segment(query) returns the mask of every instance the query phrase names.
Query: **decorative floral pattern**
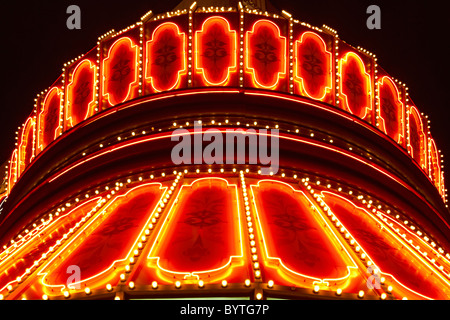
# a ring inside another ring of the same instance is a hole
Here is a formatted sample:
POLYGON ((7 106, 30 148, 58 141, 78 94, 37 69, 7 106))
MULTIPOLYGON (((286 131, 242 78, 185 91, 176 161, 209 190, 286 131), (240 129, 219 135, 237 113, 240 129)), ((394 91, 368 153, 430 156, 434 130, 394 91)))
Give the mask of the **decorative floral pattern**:
POLYGON ((314 33, 306 32, 302 35, 301 40, 296 42, 296 64, 296 76, 303 80, 301 84, 301 89, 309 96, 315 99, 323 99, 326 93, 327 88, 331 88, 331 60, 332 58, 331 53, 326 50, 326 46, 322 39, 314 33))
POLYGON ((345 98, 344 100, 346 105, 350 112, 360 118, 364 118, 368 110, 371 107, 370 102, 371 93, 370 76, 365 73, 365 68, 364 64, 356 54, 349 52, 341 62, 341 71, 342 75, 341 82, 341 91, 345 98))
POLYGON ((110 105, 115 105, 124 101, 132 97, 131 86, 137 83, 137 70, 136 66, 137 60, 137 46, 133 44, 130 38, 125 37, 118 40, 111 46, 108 57, 104 61, 105 85, 104 94, 107 94, 110 105))

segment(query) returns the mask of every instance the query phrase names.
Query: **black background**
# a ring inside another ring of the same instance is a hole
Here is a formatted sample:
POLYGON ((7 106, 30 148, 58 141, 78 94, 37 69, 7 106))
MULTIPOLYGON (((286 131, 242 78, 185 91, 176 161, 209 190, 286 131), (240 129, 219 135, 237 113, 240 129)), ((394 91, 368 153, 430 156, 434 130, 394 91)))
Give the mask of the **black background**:
MULTIPOLYGON (((32 111, 36 94, 51 86, 61 73, 64 63, 90 50, 96 45, 98 37, 112 29, 118 31, 137 22, 149 10, 158 13, 170 11, 178 4, 180 0, 152 0, 148 1, 128 0, 92 0, 54 1, 18 1, 0 2, 0 34, 1 38, 0 55, 1 98, 0 103, 0 164, 8 160, 14 147, 15 135, 18 126, 22 125, 32 111), (81 8, 81 30, 68 30, 65 22, 69 16, 66 12, 67 7, 74 4, 81 8)), ((395 78, 407 84, 411 98, 422 112, 430 117, 432 134, 445 157, 450 159, 450 145, 447 141, 449 129, 448 119, 450 114, 448 99, 450 88, 449 74, 450 70, 448 15, 444 1, 401 1, 327 0, 301 1, 272 0, 274 7, 290 12, 294 18, 319 27, 325 24, 337 30, 341 39, 354 46, 360 46, 377 55, 379 65, 395 78), (381 7, 381 30, 369 30, 366 26, 367 15, 366 10, 371 3, 381 7)), ((450 182, 450 176, 446 173, 446 180, 450 182)))

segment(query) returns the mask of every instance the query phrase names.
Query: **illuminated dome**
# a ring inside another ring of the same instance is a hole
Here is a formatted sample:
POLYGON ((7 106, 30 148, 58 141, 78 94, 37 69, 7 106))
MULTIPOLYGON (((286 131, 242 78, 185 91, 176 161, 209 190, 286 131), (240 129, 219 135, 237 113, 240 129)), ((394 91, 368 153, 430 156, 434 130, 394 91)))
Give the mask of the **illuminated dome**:
POLYGON ((114 299, 220 297, 260 299, 450 299, 450 222, 440 155, 423 116, 412 100, 405 85, 398 82, 378 65, 376 56, 364 49, 347 44, 329 26, 315 27, 297 20, 286 12, 277 13, 265 2, 181 2, 172 12, 156 15, 148 12, 135 24, 119 32, 113 30, 100 37, 95 48, 65 64, 60 77, 36 98, 34 111, 20 129, 8 168, 8 179, 0 198, 0 299, 114 299), (238 148, 218 138, 234 132, 238 148), (263 153, 262 145, 271 146, 270 156, 263 153), (193 149, 180 148, 182 142, 193 149))

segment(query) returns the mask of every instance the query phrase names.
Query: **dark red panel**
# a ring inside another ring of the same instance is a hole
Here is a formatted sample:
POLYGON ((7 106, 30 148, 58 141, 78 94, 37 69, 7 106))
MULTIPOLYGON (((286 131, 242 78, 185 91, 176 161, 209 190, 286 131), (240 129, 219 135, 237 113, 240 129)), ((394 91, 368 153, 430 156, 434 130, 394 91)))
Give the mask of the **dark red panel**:
POLYGON ((382 120, 382 130, 394 140, 398 143, 401 143, 402 139, 403 125, 403 110, 404 106, 400 99, 398 90, 396 85, 389 77, 385 76, 379 80, 379 100, 380 116, 382 120))
POLYGON ((349 201, 341 197, 326 191, 322 191, 325 196, 324 200, 345 228, 351 233, 354 238, 369 256, 382 273, 392 275, 398 281, 411 290, 434 299, 441 299, 445 297, 442 284, 422 262, 389 233, 383 230, 379 224, 364 210, 355 206, 349 201))
POLYGON ((314 99, 323 101, 328 93, 332 90, 332 56, 331 52, 327 50, 327 46, 324 40, 318 35, 312 32, 306 31, 301 36, 295 43, 295 73, 298 93, 314 99))
POLYGON ((151 215, 162 194, 159 184, 149 184, 130 190, 126 195, 117 197, 107 211, 109 214, 101 223, 77 248, 71 247, 72 252, 65 258, 63 263, 59 265, 54 269, 50 265, 51 270, 44 282, 48 285, 56 285, 60 286, 65 285, 68 277, 67 270, 68 266, 73 265, 79 266, 81 273, 81 281, 91 278, 95 279, 95 277, 109 268, 118 260, 126 259, 141 231, 145 226, 151 215))
POLYGON ((40 152, 48 145, 56 139, 59 134, 60 130, 59 124, 60 120, 60 116, 61 98, 62 90, 57 87, 53 87, 48 93, 43 103, 42 111, 39 116, 39 146, 40 152))
POLYGON ((67 87, 66 108, 66 128, 72 127, 91 116, 96 111, 94 110, 95 104, 95 89, 96 69, 95 65, 91 60, 85 59, 77 64, 69 78, 70 81, 67 87))
POLYGON ((290 270, 291 276, 297 274, 316 280, 325 279, 336 279, 348 275, 347 265, 322 229, 322 225, 315 219, 310 207, 311 205, 303 193, 295 190, 284 183, 272 181, 263 181, 251 187, 255 197, 258 215, 266 248, 266 258, 269 263, 275 263, 276 269, 285 270, 290 270))
POLYGON ((358 117, 364 119, 371 114, 372 108, 372 99, 373 97, 372 92, 371 77, 367 70, 366 65, 359 55, 353 52, 347 52, 341 59, 339 64, 341 77, 340 78, 340 92, 342 96, 341 102, 343 108, 358 117))
POLYGON ((115 41, 110 47, 107 55, 103 62, 103 94, 106 98, 110 107, 133 98, 137 96, 136 89, 139 83, 138 80, 138 56, 139 50, 137 44, 129 37, 122 37, 115 41))
POLYGON ((281 31, 277 24, 269 20, 261 19, 254 23, 250 31, 246 31, 245 52, 246 71, 252 75, 252 79, 254 86, 267 89, 273 89, 277 87, 281 78, 286 76, 286 38, 281 35, 281 31))
MULTIPOLYGON (((27 268, 32 268, 34 261, 42 259, 42 254, 47 252, 50 247, 55 245, 56 241, 62 237, 69 229, 74 227, 76 223, 96 206, 99 198, 95 198, 86 202, 74 209, 66 213, 54 218, 52 223, 36 232, 31 231, 30 233, 34 234, 23 246, 17 249, 9 256, 2 258, 0 265, 0 293, 10 283, 14 284, 17 277, 24 277, 27 268)), ((15 248, 8 248, 12 252, 15 248)))
POLYGON ((200 30, 196 31, 195 42, 195 49, 196 69, 203 77, 203 83, 206 85, 226 85, 230 77, 230 72, 237 72, 237 32, 231 29, 229 23, 225 18, 218 16, 213 16, 205 20, 200 30))
POLYGON ((176 207, 172 209, 160 237, 156 240, 160 244, 152 249, 148 257, 153 260, 158 268, 173 275, 178 274, 185 275, 206 273, 206 278, 214 271, 232 266, 233 257, 242 256, 239 221, 237 210, 236 187, 229 186, 225 180, 213 178, 198 180, 189 186, 183 186, 177 199, 178 201, 176 207))
POLYGON ((186 34, 181 32, 177 24, 170 22, 166 22, 158 26, 153 32, 151 40, 147 41, 146 60, 146 76, 150 81, 152 87, 155 92, 170 90, 176 88, 180 85, 180 75, 185 74, 187 69, 186 60, 186 34))

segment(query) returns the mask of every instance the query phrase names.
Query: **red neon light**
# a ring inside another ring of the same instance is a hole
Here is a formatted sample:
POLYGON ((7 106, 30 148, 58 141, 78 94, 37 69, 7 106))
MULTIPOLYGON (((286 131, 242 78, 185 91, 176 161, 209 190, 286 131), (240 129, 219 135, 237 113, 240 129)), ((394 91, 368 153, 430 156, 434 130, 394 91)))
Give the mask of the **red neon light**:
POLYGON ((34 157, 35 141, 35 121, 33 117, 29 117, 25 124, 21 134, 21 136, 18 151, 19 158, 18 173, 19 177, 25 169, 31 162, 34 157))
POLYGON ((340 93, 343 97, 342 101, 344 109, 357 116, 362 119, 365 119, 368 113, 372 108, 372 100, 371 77, 366 71, 365 65, 361 58, 355 52, 347 52, 344 57, 340 59, 339 64, 340 74, 341 72, 340 81, 340 93))
POLYGON ((315 33, 311 32, 304 32, 299 40, 295 41, 294 69, 295 81, 301 94, 310 97, 310 98, 323 101, 327 93, 331 91, 332 87, 332 54, 327 49, 326 44, 322 38, 315 33))
POLYGON ((403 130, 404 120, 403 122, 404 105, 401 101, 399 92, 394 82, 388 76, 384 76, 379 81, 379 100, 380 115, 379 113, 381 129, 397 143, 401 143, 403 136, 403 130))
POLYGON ((447 299, 450 295, 450 288, 449 281, 433 269, 423 257, 413 250, 407 242, 393 232, 390 228, 386 227, 382 221, 378 219, 363 207, 359 207, 350 200, 338 194, 328 191, 322 191, 321 193, 327 205, 338 220, 356 241, 366 255, 368 261, 371 261, 380 269, 381 273, 387 275, 395 281, 403 288, 416 296, 426 299, 447 299), (419 265, 425 267, 425 271, 423 268, 418 269, 419 265))
POLYGON ((431 137, 430 142, 430 159, 431 163, 430 164, 430 168, 432 179, 435 184, 436 187, 442 195, 441 180, 441 170, 440 157, 435 141, 431 137))
POLYGON ((200 30, 195 32, 195 62, 197 72, 203 75, 204 83, 208 85, 226 85, 230 77, 230 72, 236 72, 237 68, 237 32, 231 29, 229 23, 225 18, 218 16, 213 16, 205 20, 200 30))
POLYGON ((47 287, 63 289, 67 287, 67 267, 71 265, 78 265, 82 272, 80 280, 70 284, 74 285, 94 281, 98 283, 104 281, 109 271, 114 270, 118 264, 123 263, 133 255, 133 251, 147 225, 155 213, 157 205, 162 199, 167 188, 158 183, 147 183, 130 189, 127 193, 116 197, 104 208, 96 214, 78 234, 75 238, 66 243, 60 253, 56 255, 43 267, 39 273, 42 278, 42 284, 47 287), (103 275, 103 279, 99 277, 103 275))
POLYGON ((282 36, 279 27, 271 21, 263 19, 254 23, 252 30, 246 32, 246 52, 245 67, 246 71, 252 75, 255 86, 267 89, 272 89, 276 88, 279 82, 280 78, 285 76, 286 72, 286 38, 282 36))
POLYGON ((243 251, 241 222, 237 191, 237 185, 228 183, 224 178, 201 178, 194 181, 189 185, 183 185, 180 190, 174 203, 170 209, 148 255, 149 267, 157 269, 160 277, 168 281, 175 278, 180 279, 205 279, 212 281, 224 273, 231 274, 230 268, 243 264, 243 251))
POLYGON ((158 26, 153 32, 152 39, 147 42, 146 46, 147 50, 146 61, 146 79, 149 79, 154 91, 158 92, 171 90, 179 86, 181 75, 186 73, 186 37, 185 33, 179 31, 178 26, 171 22, 166 22, 158 26))
POLYGON ((103 96, 105 96, 110 106, 113 106, 135 97, 135 90, 131 90, 138 84, 138 47, 129 37, 122 37, 114 42, 109 49, 107 58, 103 59, 103 96))
POLYGON ((16 182, 18 178, 18 154, 17 149, 15 149, 12 154, 10 159, 8 177, 8 194, 10 193, 12 188, 16 182))
POLYGON ((255 202, 255 206, 259 230, 264 246, 264 262, 266 266, 286 274, 300 283, 304 284, 305 278, 314 283, 324 283, 328 285, 332 282, 342 282, 349 279, 351 273, 357 269, 356 265, 347 251, 342 249, 342 244, 334 245, 330 237, 337 237, 324 231, 322 225, 327 222, 315 214, 311 207, 314 206, 303 191, 296 190, 288 184, 274 180, 260 180, 257 185, 250 185, 255 202))
POLYGON ((415 106, 411 106, 409 114, 409 145, 408 150, 410 151, 412 158, 416 160, 416 161, 422 169, 426 170, 427 163, 426 154, 426 139, 421 116, 420 116, 419 112, 415 106))
POLYGON ((61 100, 62 90, 57 87, 53 87, 48 93, 45 99, 44 99, 42 111, 40 113, 38 119, 38 150, 41 151, 58 137, 60 132, 60 118, 61 100))
MULTIPOLYGON (((17 283, 17 278, 23 278, 27 276, 31 270, 39 265, 39 262, 45 259, 42 255, 45 251, 47 255, 57 247, 57 238, 63 239, 63 234, 72 228, 77 229, 76 225, 83 215, 96 209, 99 205, 100 201, 100 196, 90 200, 71 210, 52 221, 47 221, 35 229, 32 236, 27 236, 26 243, 15 243, 17 246, 13 252, 1 260, 0 275, 0 292, 6 289, 8 285, 13 285, 17 283), (6 282, 12 279, 12 281, 6 282)), ((12 250, 11 246, 7 249, 12 250)))
POLYGON ((95 113, 95 90, 96 68, 95 64, 91 61, 86 59, 79 63, 73 71, 70 82, 67 88, 66 115, 66 123, 69 128, 74 126, 95 113))

